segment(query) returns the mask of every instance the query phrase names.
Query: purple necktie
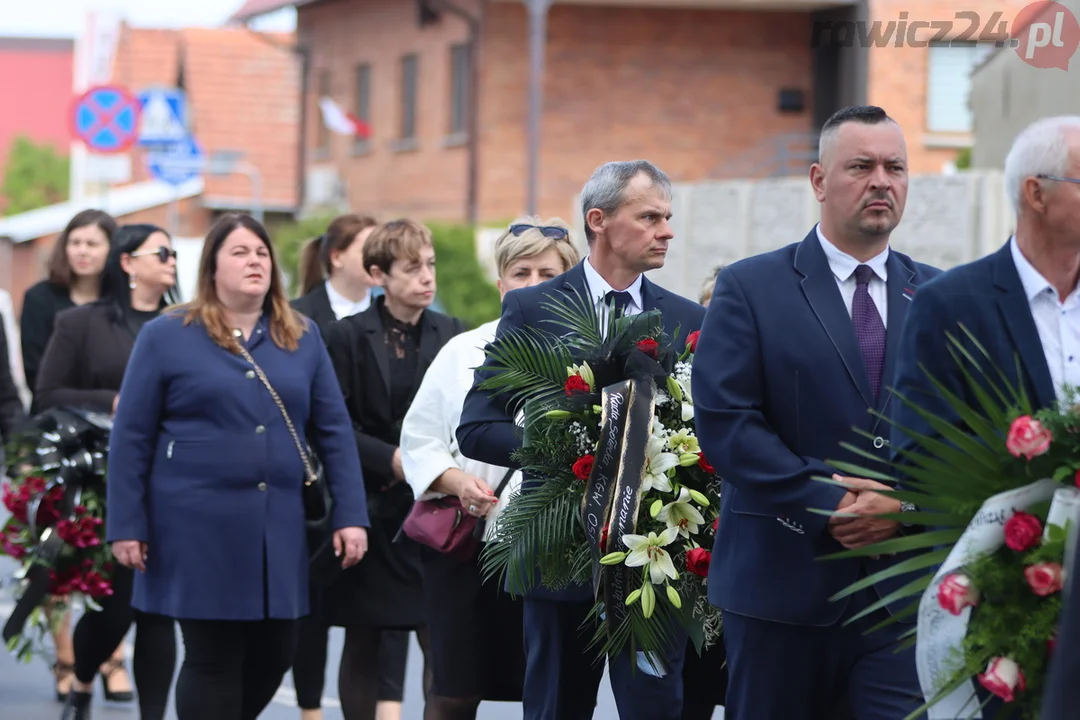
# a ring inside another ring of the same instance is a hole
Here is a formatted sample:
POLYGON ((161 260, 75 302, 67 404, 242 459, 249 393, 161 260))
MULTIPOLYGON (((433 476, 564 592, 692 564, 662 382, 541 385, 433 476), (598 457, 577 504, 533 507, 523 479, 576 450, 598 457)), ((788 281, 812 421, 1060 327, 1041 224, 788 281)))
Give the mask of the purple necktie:
POLYGON ((853 300, 852 317, 861 350, 873 392, 873 397, 877 400, 883 373, 886 344, 886 329, 875 305, 868 291, 869 282, 874 273, 868 265, 859 265, 855 271, 857 285, 853 300))

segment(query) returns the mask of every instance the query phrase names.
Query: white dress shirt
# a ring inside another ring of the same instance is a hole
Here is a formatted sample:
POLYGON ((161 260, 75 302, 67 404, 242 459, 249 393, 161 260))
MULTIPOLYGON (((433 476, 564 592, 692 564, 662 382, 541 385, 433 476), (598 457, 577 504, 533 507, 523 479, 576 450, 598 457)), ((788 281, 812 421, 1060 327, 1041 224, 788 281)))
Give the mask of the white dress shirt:
MULTIPOLYGON (((591 264, 591 256, 587 256, 583 264, 586 282, 602 321, 601 328, 606 328, 606 311, 607 305, 605 301, 607 293, 615 290, 599 273, 591 264)), ((630 301, 625 310, 625 316, 632 316, 643 312, 643 300, 642 293, 643 275, 639 274, 635 280, 625 291, 630 294, 630 301)))
MULTIPOLYGON (((455 336, 440 350, 426 372, 403 422, 400 441, 403 471, 417 499, 426 500, 444 495, 430 490, 431 484, 446 470, 455 467, 486 482, 495 491, 508 469, 483 463, 464 457, 459 450, 456 435, 466 395, 474 383, 474 368, 484 363, 484 347, 494 339, 498 319, 455 336)), ((495 520, 522 481, 521 471, 516 471, 504 489, 494 510, 488 513, 484 541, 491 540, 495 520)))
POLYGON ((839 288, 850 317, 852 313, 853 300, 857 286, 855 271, 860 264, 867 264, 873 271, 868 287, 868 292, 881 318, 883 324, 887 329, 887 271, 886 264, 889 252, 888 247, 876 256, 863 263, 840 250, 826 239, 822 232, 819 223, 816 227, 817 235, 839 288))
POLYGON ((1074 288, 1063 303, 1059 298, 1057 291, 1039 272, 1022 253, 1013 237, 1011 241, 1011 253, 1028 300, 1032 316, 1036 326, 1057 398, 1064 401, 1064 386, 1080 387, 1080 288, 1074 288))
POLYGON ((358 302, 354 302, 346 298, 336 290, 328 279, 325 283, 327 293, 331 307, 337 319, 340 320, 368 309, 371 303, 371 290, 369 289, 364 299, 358 302))

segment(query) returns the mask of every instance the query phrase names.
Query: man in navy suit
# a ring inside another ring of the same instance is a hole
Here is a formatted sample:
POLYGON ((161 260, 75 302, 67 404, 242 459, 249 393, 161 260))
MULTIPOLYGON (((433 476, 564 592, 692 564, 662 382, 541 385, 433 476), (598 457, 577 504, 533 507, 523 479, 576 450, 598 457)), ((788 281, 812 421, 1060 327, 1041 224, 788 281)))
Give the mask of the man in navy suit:
MULTIPOLYGON (((1076 291, 1080 268, 1080 117, 1051 117, 1033 123, 1017 137, 1007 157, 1004 170, 1006 189, 1017 215, 1016 232, 1001 249, 988 256, 953 269, 921 288, 910 308, 897 375, 897 391, 921 407, 959 425, 960 421, 927 379, 926 372, 972 406, 979 407, 979 401, 968 386, 956 361, 950 355, 946 331, 961 341, 986 369, 991 369, 958 325, 966 326, 1014 388, 1023 387, 1036 410, 1052 406, 1064 397, 1063 386, 1080 386, 1080 292, 1076 291)), ((918 433, 931 435, 935 433, 915 411, 897 402, 896 423, 918 433)), ((1071 718, 1077 717, 1080 692, 1075 676, 1065 678, 1059 673, 1071 718)), ((1075 667, 1076 646, 1067 641, 1057 646, 1054 656, 1075 667)), ((894 429, 893 444, 897 449, 911 445, 908 436, 894 429)), ((1044 718, 1066 717, 1046 711, 1044 718)), ((996 382, 998 371, 990 370, 996 382)), ((986 709, 983 717, 994 717, 986 709)))
MULTIPOLYGON (((671 239, 671 185, 666 175, 647 161, 611 162, 598 168, 582 190, 582 203, 589 253, 584 261, 559 277, 533 287, 512 291, 505 296, 496 339, 526 327, 550 328, 555 315, 541 305, 573 290, 593 298, 601 312, 612 303, 628 315, 646 311, 660 310, 664 329, 676 348, 683 348, 688 334, 700 328, 705 311, 700 305, 661 288, 644 277, 643 272, 662 267, 671 239)), ((594 601, 590 587, 581 585, 555 592, 539 586, 527 592, 524 601, 526 672, 523 702, 524 720, 584 720, 592 716, 604 665, 592 662, 594 651, 585 647, 593 631, 584 627, 594 601)), ((621 720, 680 720, 683 694, 681 676, 686 640, 685 635, 676 639, 663 662, 662 678, 648 663, 639 663, 628 654, 611 660, 611 680, 621 720)), ((506 395, 492 396, 474 386, 466 398, 457 435, 462 454, 480 461, 507 467, 519 466, 509 455, 521 446, 521 433, 514 420, 519 409, 509 403, 506 395)), ((483 366, 476 372, 476 385, 489 375, 483 366)))
POLYGON ((895 588, 874 586, 835 602, 831 596, 894 560, 820 560, 822 556, 884 540, 901 531, 901 524, 874 516, 910 509, 876 491, 887 487, 866 479, 841 477, 847 488, 816 481, 815 477, 840 478, 830 461, 867 462, 841 445, 845 441, 885 457, 885 425, 869 410, 887 411, 902 327, 916 287, 939 272, 889 248, 889 235, 901 220, 908 183, 905 140, 899 126, 878 107, 852 107, 837 112, 822 128, 818 162, 811 167, 810 181, 821 208, 821 221, 801 242, 734 263, 720 273, 699 342, 691 380, 702 451, 724 479, 719 525, 708 580, 710 602, 722 609, 730 680, 724 716, 729 720, 817 720, 830 717, 848 700, 858 719, 901 720, 922 704, 912 650, 896 654, 897 626, 866 633, 898 608, 880 608, 846 624, 895 588), (811 509, 858 514, 858 518, 825 517, 811 509), (852 428, 868 431, 872 439, 861 438, 852 428))

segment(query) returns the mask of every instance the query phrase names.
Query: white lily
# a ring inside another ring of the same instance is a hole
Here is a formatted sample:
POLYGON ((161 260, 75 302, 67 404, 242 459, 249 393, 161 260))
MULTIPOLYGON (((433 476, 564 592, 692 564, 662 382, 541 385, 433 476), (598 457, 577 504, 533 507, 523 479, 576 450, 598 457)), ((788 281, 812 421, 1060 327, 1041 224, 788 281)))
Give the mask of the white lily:
POLYGON ((647 566, 652 584, 663 584, 666 577, 673 580, 678 577, 670 555, 663 548, 673 542, 678 536, 678 528, 669 528, 657 536, 655 532, 650 532, 648 536, 629 534, 622 536, 622 543, 631 550, 625 561, 626 567, 638 567, 647 566))
POLYGON ((669 530, 674 528, 683 538, 689 538, 690 534, 698 534, 701 525, 705 525, 705 520, 697 508, 691 504, 692 497, 687 487, 682 487, 675 501, 664 506, 660 511, 657 517, 658 520, 667 524, 669 530))
POLYGON ((672 492, 672 487, 666 471, 679 465, 679 456, 665 450, 667 439, 653 435, 649 438, 647 446, 647 454, 645 472, 641 491, 643 495, 653 489, 663 492, 672 492))

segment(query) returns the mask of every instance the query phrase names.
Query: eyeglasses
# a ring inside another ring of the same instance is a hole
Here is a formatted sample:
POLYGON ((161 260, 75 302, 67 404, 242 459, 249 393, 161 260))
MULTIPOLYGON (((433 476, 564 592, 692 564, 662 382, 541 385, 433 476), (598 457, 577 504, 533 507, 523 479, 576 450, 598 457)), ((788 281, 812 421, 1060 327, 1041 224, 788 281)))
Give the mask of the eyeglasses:
POLYGON ((1073 178, 1053 175, 1045 174, 1037 174, 1035 177, 1042 179, 1046 179, 1050 180, 1080 184, 1080 178, 1073 178))
POLYGON ((517 237, 529 230, 534 229, 540 231, 544 237, 555 239, 567 239, 570 235, 565 228, 553 226, 538 226, 527 224, 516 224, 509 227, 510 233, 517 237))
POLYGON ((166 246, 161 246, 155 250, 133 253, 129 254, 132 257, 151 256, 156 255, 160 261, 163 264, 168 262, 170 258, 175 259, 177 258, 177 251, 166 246))

